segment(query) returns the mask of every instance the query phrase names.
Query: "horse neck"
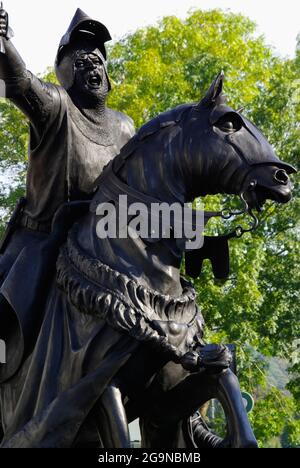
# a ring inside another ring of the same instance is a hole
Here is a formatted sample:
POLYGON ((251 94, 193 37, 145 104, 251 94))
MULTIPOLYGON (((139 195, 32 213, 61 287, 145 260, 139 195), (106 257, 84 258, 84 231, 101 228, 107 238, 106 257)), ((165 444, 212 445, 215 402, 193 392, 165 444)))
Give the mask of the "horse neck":
POLYGON ((182 145, 180 130, 176 126, 171 129, 167 128, 145 139, 128 159, 122 169, 119 175, 128 185, 138 191, 155 198, 162 202, 172 203, 176 202, 182 203, 186 202, 185 184, 180 162, 180 153, 182 145))
MULTIPOLYGON (((206 145, 199 140, 188 137, 189 128, 187 123, 183 123, 184 131, 179 123, 171 128, 165 128, 143 140, 133 154, 128 158, 119 175, 123 181, 136 190, 163 202, 171 204, 177 202, 182 204, 193 201, 197 197, 220 192, 216 182, 221 176, 219 168, 207 153, 206 145)), ((197 132, 192 128, 193 134, 197 136, 197 132)))
MULTIPOLYGON (((147 138, 139 146, 133 155, 128 158, 118 175, 125 183, 135 190, 155 199, 169 204, 185 202, 184 186, 182 176, 174 163, 174 159, 180 155, 176 153, 180 147, 176 132, 173 133, 170 146, 165 141, 171 137, 164 129, 156 139, 147 138), (166 147, 168 151, 163 151, 166 147)), ((175 254, 168 244, 175 241, 167 240, 144 244, 140 239, 135 241, 121 239, 113 241, 118 243, 118 248, 126 258, 126 263, 131 262, 129 270, 140 281, 163 294, 177 295, 182 292, 180 281, 180 268, 182 257, 178 250, 175 254), (136 252, 129 257, 127 252, 136 252)))

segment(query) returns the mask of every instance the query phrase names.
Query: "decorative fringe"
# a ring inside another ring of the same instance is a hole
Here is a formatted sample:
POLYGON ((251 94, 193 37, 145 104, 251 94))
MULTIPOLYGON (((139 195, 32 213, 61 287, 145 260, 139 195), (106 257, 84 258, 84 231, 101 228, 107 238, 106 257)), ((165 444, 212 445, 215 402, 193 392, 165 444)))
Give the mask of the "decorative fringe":
POLYGON ((75 225, 69 236, 67 244, 62 248, 57 263, 57 282, 59 286, 67 295, 69 300, 80 312, 93 315, 105 321, 113 328, 122 333, 126 333, 139 341, 148 342, 169 356, 172 361, 179 362, 183 353, 169 342, 168 336, 159 334, 153 321, 168 321, 173 320, 179 323, 188 324, 187 330, 191 328, 199 314, 195 299, 195 291, 191 285, 182 278, 183 294, 177 298, 161 294, 156 291, 145 288, 132 279, 112 269, 97 259, 87 256, 80 248, 75 238, 76 230, 75 225))

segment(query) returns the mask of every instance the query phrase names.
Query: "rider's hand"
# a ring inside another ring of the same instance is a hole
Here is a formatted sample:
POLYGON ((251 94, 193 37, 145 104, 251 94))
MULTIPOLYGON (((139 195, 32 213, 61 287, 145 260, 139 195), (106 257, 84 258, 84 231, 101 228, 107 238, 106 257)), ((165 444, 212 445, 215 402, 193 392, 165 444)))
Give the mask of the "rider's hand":
POLYGON ((199 368, 199 357, 198 353, 190 351, 183 355, 180 361, 180 363, 184 369, 192 372, 198 370, 199 368))
POLYGON ((203 346, 199 353, 200 363, 204 368, 213 372, 220 372, 225 369, 226 369, 230 366, 232 359, 232 355, 227 347, 221 344, 220 345, 211 344, 203 346))
POLYGON ((191 372, 195 372, 203 368, 213 373, 217 373, 222 371, 230 366, 232 360, 232 356, 230 352, 226 346, 222 345, 212 345, 204 345, 198 352, 192 351, 188 352, 181 357, 180 362, 183 368, 191 372))
POLYGON ((8 27, 8 16, 7 12, 3 9, 0 9, 0 37, 7 37, 8 27))

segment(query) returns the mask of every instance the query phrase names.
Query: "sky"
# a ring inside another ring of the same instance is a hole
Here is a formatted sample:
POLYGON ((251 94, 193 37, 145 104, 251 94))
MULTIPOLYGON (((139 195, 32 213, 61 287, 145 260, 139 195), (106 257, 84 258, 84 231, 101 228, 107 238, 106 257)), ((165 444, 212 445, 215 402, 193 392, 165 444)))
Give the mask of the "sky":
POLYGON ((184 18, 191 8, 209 9, 220 8, 224 10, 228 9, 248 16, 257 23, 259 33, 265 35, 267 43, 273 46, 278 54, 293 56, 295 51, 296 37, 300 30, 300 0, 152 0, 49 0, 45 1, 29 0, 3 0, 4 6, 10 17, 10 24, 15 33, 14 42, 26 64, 28 69, 35 73, 43 73, 49 65, 53 65, 59 41, 62 36, 66 31, 75 12, 78 7, 107 26, 113 39, 116 40, 127 33, 141 27, 156 23, 162 17, 168 15, 175 15, 184 18))

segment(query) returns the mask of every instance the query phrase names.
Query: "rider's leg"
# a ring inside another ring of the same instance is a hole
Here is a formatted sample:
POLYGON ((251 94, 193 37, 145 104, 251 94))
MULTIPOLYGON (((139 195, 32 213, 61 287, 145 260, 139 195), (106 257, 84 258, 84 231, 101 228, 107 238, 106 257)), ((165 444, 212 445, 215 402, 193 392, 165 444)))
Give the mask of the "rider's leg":
POLYGON ((112 382, 105 390, 93 411, 96 420, 99 433, 103 447, 108 448, 130 448, 130 439, 127 418, 122 399, 122 394, 116 382, 112 382))

